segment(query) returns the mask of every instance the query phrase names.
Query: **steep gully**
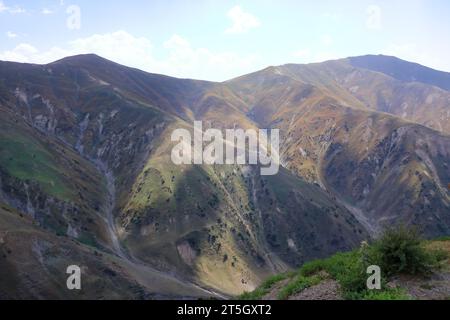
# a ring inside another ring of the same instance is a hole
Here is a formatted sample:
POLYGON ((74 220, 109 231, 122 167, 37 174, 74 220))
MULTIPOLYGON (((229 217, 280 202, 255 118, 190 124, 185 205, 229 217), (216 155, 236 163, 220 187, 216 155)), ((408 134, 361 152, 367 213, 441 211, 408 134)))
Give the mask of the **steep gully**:
POLYGON ((79 133, 78 140, 74 149, 84 158, 94 164, 98 171, 106 180, 106 196, 104 210, 104 215, 100 217, 105 223, 111 243, 111 249, 127 266, 129 271, 131 269, 137 276, 142 284, 150 288, 152 287, 152 279, 156 276, 162 279, 177 283, 183 286, 187 286, 202 292, 206 295, 212 296, 221 299, 226 299, 227 297, 212 290, 204 288, 192 282, 180 279, 174 275, 166 273, 149 266, 136 258, 129 253, 125 251, 120 242, 114 216, 114 211, 116 204, 116 192, 114 175, 105 162, 98 158, 95 159, 84 153, 83 140, 85 131, 90 117, 86 117, 79 126, 79 133))

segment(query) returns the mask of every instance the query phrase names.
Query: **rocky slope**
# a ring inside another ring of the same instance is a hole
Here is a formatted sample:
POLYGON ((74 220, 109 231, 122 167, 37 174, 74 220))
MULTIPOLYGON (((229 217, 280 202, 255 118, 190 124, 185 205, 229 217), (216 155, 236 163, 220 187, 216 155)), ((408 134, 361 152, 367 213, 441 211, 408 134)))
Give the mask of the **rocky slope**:
MULTIPOLYGON (((450 194, 447 185, 450 180, 449 160, 450 140, 444 129, 450 122, 445 118, 438 127, 444 132, 437 131, 386 113, 397 114, 392 110, 379 110, 377 105, 368 105, 356 94, 348 89, 351 74, 360 76, 351 76, 352 85, 358 84, 361 88, 374 77, 388 77, 369 70, 354 68, 346 59, 310 65, 289 65, 270 68, 232 80, 226 83, 251 105, 248 115, 262 126, 279 128, 283 134, 281 151, 284 165, 290 170, 310 182, 317 183, 351 211, 370 232, 375 233, 382 225, 401 221, 421 225, 428 236, 445 235, 449 233, 450 194)), ((439 106, 446 115, 449 110, 448 98, 450 93, 418 82, 416 85, 429 90, 440 90, 445 99, 440 103, 430 104, 431 111, 420 100, 413 98, 416 102, 411 109, 422 110, 435 121, 441 119, 441 112, 433 113, 434 107, 439 106)), ((390 84, 385 84, 386 88, 397 93, 393 96, 398 100, 390 102, 394 110, 412 96, 396 89, 390 84)), ((371 87, 361 94, 367 100, 371 94, 377 95, 376 90, 371 87)), ((388 78, 398 86, 406 87, 411 84, 388 78)), ((421 94, 420 90, 413 89, 413 94, 421 94)))

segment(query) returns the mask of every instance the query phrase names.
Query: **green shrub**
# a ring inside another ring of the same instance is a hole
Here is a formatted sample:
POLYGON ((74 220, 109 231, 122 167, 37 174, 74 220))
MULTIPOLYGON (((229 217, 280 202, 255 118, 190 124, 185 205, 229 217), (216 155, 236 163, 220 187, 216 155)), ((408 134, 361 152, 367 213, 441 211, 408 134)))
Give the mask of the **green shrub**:
POLYGON ((352 298, 353 295, 366 289, 366 283, 367 277, 366 270, 367 266, 362 259, 362 255, 360 250, 356 250, 348 253, 339 253, 329 259, 327 272, 335 279, 338 281, 341 286, 344 298, 352 298))
POLYGON ((321 271, 325 271, 327 270, 326 263, 327 260, 321 259, 323 260, 315 260, 308 262, 305 263, 300 269, 299 273, 300 275, 305 277, 313 275, 321 271))
POLYGON ((295 278, 294 281, 290 282, 287 286, 280 290, 277 297, 278 299, 283 300, 287 299, 290 296, 302 291, 302 290, 320 283, 323 278, 318 275, 316 275, 309 277, 304 277, 300 275, 295 278))
POLYGON ((263 296, 267 294, 267 291, 263 290, 260 286, 253 291, 249 292, 245 292, 239 296, 239 299, 244 300, 260 300, 263 296))
POLYGON ((400 226, 400 227, 386 229, 382 235, 372 246, 370 256, 371 263, 379 265, 383 273, 389 276, 396 274, 424 274, 429 273, 436 264, 436 257, 425 249, 423 245, 423 241, 417 229, 413 227, 400 226))
POLYGON ((395 228, 390 228, 384 231, 380 238, 372 244, 363 243, 361 248, 350 252, 338 253, 326 259, 316 260, 305 263, 295 275, 284 274, 279 277, 275 276, 269 279, 261 286, 253 292, 244 294, 241 298, 246 299, 259 299, 269 292, 274 283, 289 278, 293 278, 278 294, 278 299, 284 299, 309 287, 318 284, 326 277, 322 272, 328 274, 330 278, 334 279, 340 284, 342 297, 346 299, 373 300, 404 300, 411 299, 402 289, 387 288, 386 283, 390 276, 401 274, 426 274, 439 267, 442 261, 449 257, 444 250, 434 250, 426 247, 426 242, 422 240, 417 229, 409 227, 400 226, 395 228), (366 272, 369 265, 378 265, 381 269, 381 290, 368 290, 366 286, 368 276, 366 272))
POLYGON ((321 271, 325 271, 327 273, 340 284, 344 298, 349 299, 359 299, 361 294, 366 288, 366 282, 367 278, 366 269, 368 265, 364 261, 361 249, 343 253, 338 253, 331 257, 326 259, 312 261, 304 264, 300 270, 300 277, 310 277, 321 271))
POLYGON ((431 265, 433 266, 437 266, 439 267, 441 263, 442 262, 449 258, 448 254, 445 250, 439 249, 434 249, 429 251, 431 261, 431 265))

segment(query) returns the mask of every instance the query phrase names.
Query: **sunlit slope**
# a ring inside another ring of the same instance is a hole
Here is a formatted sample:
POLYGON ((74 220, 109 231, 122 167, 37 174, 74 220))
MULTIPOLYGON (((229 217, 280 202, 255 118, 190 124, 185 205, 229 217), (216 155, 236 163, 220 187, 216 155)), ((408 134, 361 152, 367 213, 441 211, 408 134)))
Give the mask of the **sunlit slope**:
POLYGON ((280 270, 286 270, 311 258, 352 247, 367 236, 365 230, 345 208, 334 204, 330 197, 317 186, 304 182, 283 169, 281 173, 273 177, 260 176, 259 167, 218 165, 212 166, 174 165, 170 159, 171 144, 169 140, 170 127, 148 160, 132 188, 127 201, 121 204, 120 215, 122 237, 127 247, 133 255, 149 263, 174 272, 181 272, 193 280, 228 293, 234 293, 253 288, 266 276, 280 270))

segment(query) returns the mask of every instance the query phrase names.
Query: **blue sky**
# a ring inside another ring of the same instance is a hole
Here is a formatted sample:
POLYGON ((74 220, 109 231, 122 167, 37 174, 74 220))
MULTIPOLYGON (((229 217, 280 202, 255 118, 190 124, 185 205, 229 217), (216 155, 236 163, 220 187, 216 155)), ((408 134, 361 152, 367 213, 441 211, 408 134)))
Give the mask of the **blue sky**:
POLYGON ((120 63, 152 72, 182 77, 221 81, 269 66, 290 63, 306 63, 365 54, 388 54, 450 72, 450 1, 445 0, 371 1, 361 0, 299 1, 276 0, 240 1, 187 0, 157 1, 129 1, 33 0, 0 0, 0 60, 40 63, 47 63, 69 55, 93 52, 120 63))

